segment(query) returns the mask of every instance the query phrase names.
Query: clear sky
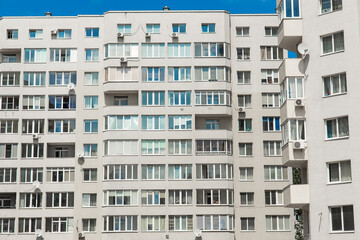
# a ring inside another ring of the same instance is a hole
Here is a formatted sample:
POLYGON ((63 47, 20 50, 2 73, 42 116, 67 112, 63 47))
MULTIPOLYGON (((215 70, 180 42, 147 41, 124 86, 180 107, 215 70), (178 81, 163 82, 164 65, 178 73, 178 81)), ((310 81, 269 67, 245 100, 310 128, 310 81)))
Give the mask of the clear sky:
POLYGON ((112 10, 162 10, 162 6, 169 6, 173 10, 226 10, 232 13, 275 13, 276 0, 145 0, 63 0, 0 0, 0 16, 42 16, 46 12, 51 12, 55 15, 60 16, 69 16, 83 14, 102 14, 107 11, 112 10))

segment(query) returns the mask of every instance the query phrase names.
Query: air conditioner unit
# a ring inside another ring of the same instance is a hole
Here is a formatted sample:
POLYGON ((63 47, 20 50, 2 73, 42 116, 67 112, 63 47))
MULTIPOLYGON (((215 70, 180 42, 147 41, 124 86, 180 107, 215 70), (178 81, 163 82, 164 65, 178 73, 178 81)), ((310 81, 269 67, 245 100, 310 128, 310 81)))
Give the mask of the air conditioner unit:
POLYGON ((38 238, 42 237, 42 233, 41 229, 36 229, 35 234, 36 237, 38 238))
POLYGON ((83 158, 84 157, 84 153, 83 152, 79 152, 78 154, 77 152, 77 157, 79 158, 83 158))
POLYGON ((293 144, 293 148, 296 149, 305 149, 306 145, 305 142, 297 141, 299 142, 294 142, 293 144))
POLYGON ((58 30, 55 29, 51 30, 51 34, 54 35, 58 34, 57 33, 57 31, 58 30))
POLYGON ((33 187, 36 191, 37 188, 38 190, 40 186, 40 182, 36 180, 33 182, 33 187))
POLYGON ((194 232, 195 237, 201 237, 202 231, 200 229, 196 229, 194 232))
POLYGON ((85 233, 83 232, 79 232, 78 235, 79 238, 81 238, 85 237, 85 233))
POLYGON ((238 112, 244 112, 244 108, 240 107, 238 108, 238 112))
POLYGON ((178 38, 178 33, 177 32, 173 32, 172 34, 172 38, 178 38))
POLYGON ((117 32, 117 37, 120 38, 124 37, 124 34, 120 32, 118 34, 117 32))
POLYGON ((120 62, 124 63, 127 62, 127 58, 125 57, 121 57, 120 60, 120 62))
POLYGON ((36 133, 32 135, 33 139, 38 139, 39 137, 40 136, 36 133))
POLYGON ((75 85, 74 83, 70 82, 67 84, 68 89, 70 90, 74 89, 75 85))
POLYGON ((151 35, 151 33, 145 33, 145 37, 149 38, 151 35))
POLYGON ((295 102, 295 106, 302 107, 304 106, 304 100, 302 99, 296 99, 295 102))

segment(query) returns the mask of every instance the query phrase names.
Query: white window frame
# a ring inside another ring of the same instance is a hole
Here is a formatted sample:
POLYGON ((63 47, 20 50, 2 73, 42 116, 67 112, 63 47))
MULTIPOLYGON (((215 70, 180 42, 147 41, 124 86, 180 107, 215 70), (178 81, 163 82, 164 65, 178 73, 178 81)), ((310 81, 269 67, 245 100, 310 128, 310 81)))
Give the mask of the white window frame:
POLYGON ((77 49, 75 48, 50 48, 50 62, 77 62, 77 49))
POLYGON ((220 82, 230 82, 231 80, 230 72, 230 68, 221 66, 207 66, 197 67, 196 65, 195 70, 195 81, 199 81, 220 82))
POLYGON ((165 190, 142 190, 141 193, 141 205, 146 206, 152 206, 161 205, 165 205, 165 198, 166 200, 165 194, 165 190))
POLYGON ((133 232, 138 230, 138 223, 137 216, 128 215, 124 216, 103 216, 104 227, 103 232, 133 232), (121 229, 121 222, 124 222, 124 229, 121 229), (109 223, 113 223, 112 227, 109 223), (111 221, 109 220, 112 219, 111 221))
POLYGON ((192 81, 191 78, 191 67, 168 67, 168 81, 171 82, 187 82, 192 81), (176 78, 177 75, 177 80, 176 78))
POLYGON ((193 229, 193 216, 191 215, 169 215, 169 231, 192 231, 193 229))
POLYGON ((24 94, 22 103, 23 107, 23 110, 44 110, 45 108, 45 95, 37 96, 31 95, 25 95, 24 94))
POLYGON ((164 106, 165 104, 165 91, 141 91, 142 99, 142 106, 164 106), (149 99, 151 99, 151 103, 150 104, 149 99), (146 99, 143 98, 145 97, 146 99))
POLYGON ((83 193, 82 196, 82 207, 88 208, 89 207, 96 207, 97 205, 97 194, 95 193, 83 193))
POLYGON ((99 49, 97 48, 92 48, 90 49, 85 49, 85 62, 98 62, 99 60, 99 49))
POLYGON ((274 157, 282 156, 281 143, 281 141, 265 141, 263 142, 264 150, 264 155, 265 157, 269 157, 276 156, 274 157))
POLYGON ((242 61, 250 61, 251 57, 250 47, 244 47, 242 48, 236 48, 237 54, 237 58, 235 59, 242 61))
POLYGON ((255 231, 255 217, 241 217, 240 220, 240 225, 241 227, 240 231, 244 231, 251 232, 255 231))
POLYGON ((20 97, 18 96, 0 96, 0 104, 1 110, 19 110, 20 104, 20 100, 19 102, 20 97), (6 108, 3 108, 4 107, 6 108))
POLYGON ((19 123, 17 122, 20 120, 16 119, 0 119, 0 134, 17 134, 18 132, 18 127, 19 123))
POLYGON ((138 144, 138 140, 128 140, 124 139, 126 140, 109 140, 105 141, 105 156, 118 155, 138 155, 139 153, 138 144))
POLYGON ((261 69, 261 83, 265 85, 270 84, 279 84, 279 74, 278 69, 261 69))
POLYGON ((338 9, 334 9, 334 5, 333 0, 329 0, 330 4, 330 8, 325 9, 323 8, 323 4, 324 0, 320 0, 319 5, 320 5, 319 9, 320 7, 320 14, 324 14, 332 12, 334 12, 342 10, 342 2, 341 0, 341 4, 339 8, 338 9))
POLYGON ((134 206, 138 205, 138 190, 107 190, 105 191, 104 192, 104 199, 103 206, 134 206))
POLYGON ((239 26, 235 28, 236 32, 236 36, 240 36, 242 37, 246 36, 246 37, 250 36, 250 27, 246 26, 239 27, 239 26))
POLYGON ((174 190, 168 190, 169 194, 169 198, 168 203, 170 205, 190 205, 194 204, 192 203, 193 201, 192 190, 187 190, 178 189, 174 190))
POLYGON ((20 183, 33 183, 34 181, 38 181, 41 183, 42 183, 44 179, 43 168, 20 168, 20 183))
POLYGON ((288 215, 267 215, 265 216, 266 222, 266 231, 268 232, 272 231, 273 232, 278 231, 280 232, 291 231, 290 224, 290 216, 288 215), (274 227, 274 223, 276 226, 275 230, 274 227), (280 222, 282 227, 281 229, 280 227, 280 222), (276 221, 276 223, 273 222, 276 221), (269 227, 271 228, 268 228, 269 227))
POLYGON ((171 155, 192 155, 192 140, 190 139, 169 139, 168 142, 168 154, 171 155))
POLYGON ((285 167, 278 165, 265 165, 264 168, 264 177, 265 181, 283 181, 288 180, 288 178, 287 167, 285 167), (271 171, 274 171, 274 175, 272 177, 271 171), (267 177, 268 175, 268 179, 267 177))
MULTIPOLYGON (((71 217, 52 217, 51 218, 47 218, 45 219, 46 223, 48 222, 46 221, 50 221, 50 225, 51 227, 50 229, 46 229, 46 232, 59 233, 64 232, 69 233, 73 232, 73 220, 75 220, 71 217), (61 227, 64 223, 65 225, 65 231, 61 231, 61 227), (55 229, 54 224, 57 224, 57 229, 55 229)), ((46 224, 46 226, 48 226, 48 224, 46 224)))
POLYGON ((197 205, 233 205, 234 203, 234 197, 233 190, 231 189, 196 189, 196 193, 197 205), (208 200, 210 200, 210 203, 208 203, 208 200), (226 200, 223 203, 222 200, 226 200))
POLYGON ((343 116, 339 117, 327 119, 324 120, 325 126, 325 140, 341 139, 345 138, 349 138, 349 131, 350 127, 349 124, 349 120, 348 116, 343 116), (335 137, 329 137, 328 134, 328 124, 326 124, 330 121, 335 121, 336 135, 335 137), (346 131, 344 136, 340 136, 339 125, 339 120, 341 119, 346 119, 347 127, 346 131))
POLYGON ((74 192, 46 192, 46 208, 74 208, 74 192), (65 205, 63 205, 63 202, 65 198, 65 205), (50 203, 50 206, 47 204, 50 203))
POLYGON ((168 43, 168 58, 190 58, 191 56, 191 43, 168 43))
POLYGON ((240 192, 240 206, 254 206, 255 199, 254 192, 240 192))
POLYGON ((338 31, 340 32, 336 32, 329 34, 321 36, 320 35, 321 43, 321 55, 323 56, 331 54, 336 53, 344 52, 345 50, 345 40, 344 31, 338 31), (338 34, 342 34, 342 40, 343 48, 338 50, 335 49, 335 35, 337 35, 338 34), (330 37, 331 37, 331 51, 325 53, 324 50, 324 39, 330 37))
POLYGON ((44 143, 39 143, 35 144, 29 143, 22 143, 22 147, 21 151, 22 151, 21 157, 24 158, 44 158, 44 143), (24 152, 25 150, 25 155, 23 154, 24 152), (30 156, 29 154, 30 152, 30 156))
POLYGON ((239 132, 251 132, 253 131, 252 126, 252 119, 248 118, 250 119, 238 119, 239 128, 238 129, 239 132), (242 125, 244 130, 241 130, 240 127, 241 126, 240 121, 244 122, 243 123, 242 125))
POLYGON ((97 182, 97 168, 86 168, 84 169, 83 170, 83 182, 97 182))
POLYGON ((265 205, 268 206, 279 206, 284 205, 284 195, 282 190, 265 190, 265 205), (269 194, 269 201, 267 204, 267 194, 269 194), (272 201, 275 200, 275 202, 272 201))
POLYGON ((35 233, 39 228, 41 231, 42 223, 42 218, 20 218, 18 219, 19 225, 18 223, 19 229, 18 227, 18 232, 23 234, 26 233, 35 233))
POLYGON ((352 176, 351 161, 349 160, 343 160, 345 161, 329 162, 327 164, 327 168, 328 178, 327 183, 330 184, 348 183, 351 183, 352 181, 352 176), (330 165, 337 165, 338 175, 339 180, 337 181, 331 181, 331 178, 330 165), (345 164, 348 164, 350 172, 349 171, 350 175, 348 177, 351 179, 347 180, 343 179, 343 169, 345 164))
POLYGON ((85 28, 85 37, 90 38, 99 38, 100 33, 100 29, 97 27, 89 27, 85 28), (97 29, 97 37, 96 34, 94 34, 94 30, 97 29))
POLYGON ((138 178, 138 165, 136 164, 125 164, 117 165, 113 164, 111 165, 104 165, 104 172, 103 177, 104 175, 104 181, 122 181, 137 180, 138 178))
POLYGON ((253 143, 244 143, 240 142, 242 143, 238 143, 239 152, 239 156, 243 157, 246 156, 253 156, 253 143))
POLYGON ((142 82, 164 82, 165 80, 165 67, 142 67, 142 82))
POLYGON ((72 30, 70 29, 58 29, 57 32, 58 30, 57 35, 57 39, 71 39, 72 34, 72 30))
POLYGON ((17 181, 17 169, 15 168, 0 168, 0 183, 16 183, 17 181))
POLYGON ((347 92, 347 84, 346 73, 345 72, 341 73, 327 76, 324 76, 323 79, 324 88, 323 97, 327 97, 339 95, 348 93, 347 92), (329 90, 328 88, 328 92, 330 93, 326 94, 326 82, 328 82, 329 90), (337 86, 339 91, 337 92, 333 91, 337 83, 337 86))
POLYGON ((191 104, 191 91, 168 91, 169 105, 170 106, 190 106, 191 104))
POLYGON ((281 105, 280 97, 280 93, 262 93, 262 108, 279 108, 281 105))
POLYGON ((168 179, 171 180, 191 180, 192 178, 192 165, 190 164, 169 164, 168 167, 168 179))
POLYGON ((224 140, 217 140, 213 139, 209 140, 200 139, 196 140, 196 155, 232 155, 232 140, 224 139, 224 140), (220 144, 223 141, 224 143, 224 148, 222 151, 220 144), (207 146, 206 145, 207 142, 209 142, 209 150, 206 150, 207 146), (199 148, 200 146, 200 150, 199 148))
POLYGON ((49 71, 49 86, 65 86, 69 84, 70 82, 76 85, 77 79, 77 72, 75 71, 69 71, 59 72, 61 71, 55 72, 51 71, 50 73, 49 71), (51 80, 52 76, 54 78, 54 82, 52 84, 51 80))
POLYGON ((165 155, 166 153, 166 143, 165 139, 142 139, 141 142, 141 155, 165 155))
POLYGON ((233 224, 234 219, 234 215, 196 215, 197 229, 199 229, 203 231, 233 231, 234 229, 234 222, 233 224), (222 228, 221 224, 225 222, 225 229, 220 229, 222 228), (210 226, 205 225, 209 222, 210 226))
POLYGON ((220 179, 231 180, 233 179, 233 165, 231 164, 196 164, 196 179, 216 180, 220 179))
POLYGON ((36 192, 22 193, 21 191, 19 198, 19 208, 42 208, 42 193, 36 192))
POLYGON ((165 58, 165 44, 163 43, 142 43, 142 58, 165 58))
POLYGON ((254 168, 252 167, 240 167, 239 170, 240 175, 239 180, 242 181, 253 181, 254 179, 254 168), (245 177, 242 177, 243 176, 245 177))
POLYGON ((165 164, 142 164, 141 167, 141 179, 144 180, 165 180, 165 173, 166 169, 165 168, 165 164))
POLYGON ((96 219, 87 219, 89 218, 85 219, 83 217, 82 222, 82 231, 85 232, 96 232, 96 219))
POLYGON ((279 60, 283 60, 284 58, 284 50, 281 48, 277 46, 260 46, 261 57, 261 61, 266 61, 279 60), (268 53, 270 53, 270 58, 268 58, 268 53), (261 54, 264 53, 264 55, 261 54), (273 56, 277 55, 276 56, 276 57, 273 56))
POLYGON ((168 116, 169 120, 169 124, 168 129, 171 130, 191 130, 192 128, 192 115, 170 115, 168 116))
POLYGON ((231 92, 229 91, 195 91, 195 105, 200 106, 207 106, 211 105, 216 106, 230 106, 231 104, 231 92), (216 104, 215 99, 217 99, 217 103, 216 104))
POLYGON ((20 72, 0 72, 0 86, 4 87, 5 86, 13 87, 18 86, 20 86, 20 72))
MULTIPOLYGON (((330 221, 330 225, 329 223, 331 230, 330 228, 330 233, 345 232, 354 232, 355 229, 348 230, 344 230, 345 226, 344 225, 344 207, 349 207, 351 206, 353 211, 352 210, 353 220, 353 224, 354 222, 354 210, 353 205, 345 205, 343 206, 330 206, 329 209, 330 221), (333 218, 332 209, 336 209, 334 208, 340 208, 341 210, 340 218, 341 222, 341 230, 333 230, 333 218)), ((355 228, 355 223, 353 227, 355 228)))
POLYGON ((58 134, 67 133, 75 133, 76 121, 75 119, 49 119, 48 122, 48 127, 50 127, 50 122, 53 122, 54 131, 50 131, 50 129, 48 129, 48 133, 58 134), (57 131, 57 124, 59 124, 60 128, 60 132, 57 131), (69 130, 67 131, 63 131, 65 130, 64 126, 69 130))
POLYGON ((282 132, 283 138, 282 136, 283 145, 290 141, 292 142, 295 141, 306 141, 306 120, 304 119, 287 119, 283 125, 281 126, 282 130, 282 132))
POLYGON ((23 75, 24 82, 24 86, 28 86, 32 87, 37 86, 45 86, 45 84, 46 72, 24 72, 23 75), (25 78, 26 79, 27 77, 27 82, 26 82, 25 78))
POLYGON ((0 218, 0 226, 3 226, 0 229, 0 234, 10 234, 15 233, 15 218, 0 218))
POLYGON ((47 55, 46 53, 47 49, 45 48, 43 49, 25 49, 24 52, 25 52, 24 57, 24 62, 27 63, 46 63, 47 59, 47 55), (28 59, 27 57, 28 55, 28 59))
POLYGON ((48 167, 46 170, 46 177, 47 183, 53 183, 70 182, 74 182, 75 178, 75 171, 74 167, 66 167, 62 168, 58 167, 48 167), (55 177, 55 181, 54 179, 55 177), (61 179, 62 177, 62 181, 61 179))
POLYGON ((93 85, 98 85, 99 83, 99 72, 85 72, 85 76, 84 78, 85 80, 84 85, 90 86, 93 85))
POLYGON ((141 219, 141 231, 144 232, 156 232, 165 231, 165 220, 166 216, 165 215, 147 216, 143 216, 142 214, 141 219))
POLYGON ((97 96, 84 96, 84 109, 98 109, 99 99, 99 97, 97 96))
POLYGON ((1 143, 0 145, 0 149, 1 149, 0 153, 3 153, 3 155, 0 155, 0 159, 6 159, 17 158, 18 153, 18 144, 16 143, 1 143), (10 156, 9 154, 10 152, 10 156))
POLYGON ((114 43, 110 44, 106 44, 105 47, 105 58, 119 58, 123 57, 138 58, 139 56, 139 48, 137 43, 114 43))
POLYGON ((97 120, 91 119, 85 119, 84 122, 84 133, 98 133, 98 120, 96 119, 97 120), (86 125, 89 125, 89 131, 85 130, 87 129, 86 125))
POLYGON ((105 130, 108 131, 123 130, 121 131, 130 130, 139 130, 139 117, 136 115, 107 115, 109 116, 105 116, 105 130))
POLYGON ((237 84, 246 85, 252 84, 251 83, 251 71, 237 71, 237 84))
POLYGON ((251 108, 252 99, 252 95, 250 94, 246 94, 248 95, 239 95, 237 96, 238 100, 238 107, 241 108, 251 108), (240 98, 242 102, 242 104, 240 104, 240 98))
POLYGON ((278 33, 279 27, 275 26, 265 26, 265 36, 269 36, 273 37, 278 36, 278 33))
POLYGON ((131 30, 132 26, 131 24, 119 24, 117 25, 118 33, 128 34, 131 34, 131 30))
POLYGON ((147 33, 155 34, 159 34, 160 32, 160 24, 146 24, 146 27, 147 33))

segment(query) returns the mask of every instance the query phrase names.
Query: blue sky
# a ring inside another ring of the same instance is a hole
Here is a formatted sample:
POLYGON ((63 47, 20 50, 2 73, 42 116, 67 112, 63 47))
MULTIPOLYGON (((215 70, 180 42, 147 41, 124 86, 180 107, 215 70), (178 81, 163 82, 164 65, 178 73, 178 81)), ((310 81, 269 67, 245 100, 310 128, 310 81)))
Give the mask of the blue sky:
POLYGON ((101 14, 109 10, 162 10, 163 6, 167 5, 173 10, 227 10, 233 13, 275 13, 276 0, 146 0, 148 1, 140 0, 0 0, 0 16, 41 16, 48 11, 53 13, 53 15, 62 16, 85 14, 101 14))

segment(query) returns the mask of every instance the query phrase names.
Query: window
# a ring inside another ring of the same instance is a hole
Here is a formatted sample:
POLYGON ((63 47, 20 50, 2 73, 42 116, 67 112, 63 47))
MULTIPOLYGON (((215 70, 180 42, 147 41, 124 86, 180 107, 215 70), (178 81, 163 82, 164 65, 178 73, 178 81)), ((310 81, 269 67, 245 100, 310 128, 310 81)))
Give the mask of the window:
POLYGON ((252 156, 253 154, 253 143, 239 143, 239 156, 252 156))
POLYGON ((164 82, 165 78, 165 68, 163 67, 143 67, 142 70, 142 81, 145 82, 164 82))
POLYGON ((87 109, 97 109, 98 107, 98 96, 85 96, 84 99, 85 104, 84 108, 87 109))
POLYGON ((64 120, 57 119, 53 120, 49 119, 48 126, 48 132, 51 133, 75 133, 76 121, 75 119, 62 119, 64 120))
POLYGON ((321 13, 325 13, 330 12, 342 10, 342 0, 320 0, 321 9, 321 13))
POLYGON ((270 181, 283 180, 287 180, 288 178, 288 174, 287 167, 271 165, 267 165, 269 166, 264 166, 264 171, 265 181, 270 181))
POLYGON ((49 85, 52 86, 56 85, 57 86, 61 86, 68 85, 70 82, 76 85, 77 81, 77 76, 75 71, 71 72, 49 72, 49 85))
POLYGON ((61 110, 70 109, 76 109, 76 97, 75 95, 67 96, 51 96, 50 94, 49 99, 49 109, 56 109, 54 110, 63 109, 61 110))
POLYGON ((254 217, 242 218, 244 217, 240 218, 241 226, 241 231, 255 231, 255 219, 254 217))
POLYGON ((84 132, 87 133, 97 133, 98 131, 98 120, 84 120, 84 132))
POLYGON ((7 39, 18 39, 18 30, 16 29, 8 29, 7 32, 7 39))
POLYGON ((0 229, 0 234, 4 234, 15 233, 15 218, 0 218, 0 226, 3 226, 0 229))
POLYGON ((340 73, 342 74, 330 75, 332 76, 323 77, 324 87, 324 95, 325 97, 330 96, 347 93, 346 73, 340 73))
POLYGON ((340 32, 339 32, 324 36, 321 36, 322 48, 322 54, 326 54, 339 52, 344 51, 344 32, 342 31, 340 32))
POLYGON ((54 217, 52 218, 46 218, 46 232, 73 232, 73 218, 71 217, 65 217, 57 218, 59 217, 54 217))
POLYGON ((169 67, 168 70, 168 81, 174 82, 191 81, 191 67, 169 67))
POLYGON ((265 141, 263 142, 264 150, 264 156, 281 156, 282 153, 281 148, 281 141, 265 141))
POLYGON ((3 134, 14 134, 18 133, 18 120, 12 120, 4 119, 0 119, 0 133, 3 134))
POLYGON ((46 49, 25 49, 25 63, 35 63, 40 62, 45 63, 46 61, 46 49))
POLYGON ((250 108, 251 106, 251 95, 238 95, 238 107, 241 108, 250 108))
POLYGON ((191 155, 192 153, 192 140, 173 140, 169 139, 168 142, 168 148, 169 146, 168 154, 171 155, 191 155))
POLYGON ((138 116, 136 115, 114 115, 112 116, 106 116, 105 119, 105 130, 138 130, 138 116))
POLYGON ((57 182, 55 183, 62 182, 74 182, 74 179, 75 171, 73 167, 69 167, 71 168, 47 168, 47 173, 46 180, 48 183, 53 182, 57 182))
POLYGON ((104 232, 120 232, 137 231, 138 227, 137 226, 137 216, 105 216, 103 217, 104 227, 104 232))
POLYGON ((236 27, 236 36, 249 36, 249 27, 236 27))
POLYGON ((43 181, 43 169, 41 168, 21 168, 20 171, 20 182, 23 183, 32 183, 36 181, 40 182, 41 184, 43 181))
POLYGON ((205 122, 205 129, 210 130, 218 130, 220 127, 220 121, 216 119, 206 119, 205 122))
POLYGON ((204 231, 233 231, 233 226, 234 216, 232 215, 198 215, 196 216, 197 224, 197 228, 204 231))
POLYGON ((67 208, 74 207, 74 193, 72 192, 47 192, 46 195, 46 207, 49 208, 67 208))
POLYGON ((263 117, 262 121, 263 123, 263 130, 264 132, 275 131, 280 131, 280 117, 263 117))
POLYGON ((261 51, 261 60, 282 60, 283 58, 283 49, 276 46, 262 46, 260 47, 261 51))
POLYGON ((5 86, 19 86, 20 80, 20 72, 0 72, 0 86, 4 87, 5 86))
POLYGON ((16 53, 12 54, 8 53, 3 53, 2 56, 2 62, 5 63, 11 63, 20 62, 20 60, 18 58, 16 53))
POLYGON ((115 44, 106 44, 105 47, 105 57, 108 58, 112 58, 131 57, 138 58, 139 53, 138 52, 138 44, 124 43, 119 43, 115 44))
POLYGON ((88 37, 96 38, 99 37, 99 28, 85 28, 85 36, 88 37))
POLYGON ((164 180, 165 178, 165 165, 149 165, 143 164, 141 165, 141 169, 142 179, 145 180, 164 180))
POLYGON ((20 202, 19 207, 22 208, 41 208, 42 204, 41 205, 42 199, 42 193, 20 193, 20 202))
POLYGON ((252 192, 240 192, 240 205, 243 206, 253 206, 254 204, 254 193, 252 192))
POLYGON ((231 104, 231 93, 228 91, 195 91, 195 105, 223 105, 230 106, 231 104))
POLYGON ((196 190, 197 196, 197 204, 204 205, 233 205, 233 190, 229 189, 200 189, 196 190))
POLYGON ((304 79, 302 78, 286 78, 285 81, 283 81, 280 87, 281 87, 281 103, 283 103, 288 99, 300 99, 304 98, 304 79))
POLYGON ((331 225, 331 231, 335 232, 339 232, 354 231, 354 219, 353 204, 348 206, 330 207, 331 225))
POLYGON ((175 115, 173 116, 169 116, 169 130, 191 130, 192 128, 192 116, 190 115, 175 115))
POLYGON ((83 181, 86 182, 93 182, 97 181, 97 169, 95 168, 88 168, 83 170, 83 181))
POLYGON ((250 84, 251 82, 251 72, 249 71, 237 71, 237 83, 240 84, 250 84))
POLYGON ((23 98, 22 104, 23 106, 23 110, 44 110, 45 108, 45 96, 28 96, 24 95, 23 98))
POLYGON ((141 149, 142 155, 165 155, 165 140, 142 140, 141 143, 141 149))
POLYGON ((261 72, 261 83, 264 84, 278 84, 279 82, 279 74, 277 69, 262 69, 261 72))
POLYGON ((283 191, 281 190, 265 190, 265 204, 268 205, 282 205, 284 204, 283 197, 283 191))
POLYGON ((89 62, 92 61, 99 61, 99 49, 85 49, 85 61, 89 62))
POLYGON ((224 155, 232 155, 232 141, 230 140, 196 140, 196 154, 199 155, 204 154, 209 155, 207 154, 224 155))
POLYGON ((3 96, 0 98, 0 102, 1 110, 18 110, 19 108, 19 96, 3 96))
POLYGON ((211 43, 195 43, 195 57, 224 57, 229 58, 230 56, 230 46, 228 43, 224 43, 220 42, 220 43, 213 42, 211 43))
POLYGON ((82 194, 82 206, 85 207, 96 207, 97 203, 97 194, 95 193, 89 194, 91 193, 85 193, 87 194, 82 194))
POLYGON ((141 193, 141 204, 144 205, 164 205, 165 203, 165 190, 142 190, 141 193))
POLYGON ((239 128, 239 132, 251 132, 252 130, 252 119, 238 119, 239 128))
POLYGON ((169 215, 169 230, 172 231, 189 231, 193 230, 193 216, 190 215, 186 216, 173 215, 169 215))
POLYGON ((82 145, 84 146, 84 156, 87 157, 97 157, 97 151, 98 149, 97 144, 86 144, 82 145))
POLYGON ((82 231, 87 232, 95 232, 96 230, 96 219, 82 219, 82 231))
POLYGON ((138 141, 136 140, 107 140, 109 141, 105 141, 105 155, 137 155, 138 153, 138 141))
POLYGON ((21 157, 24 158, 42 158, 44 155, 44 145, 43 143, 35 144, 24 144, 23 142, 22 147, 22 152, 21 157))
POLYGON ((192 190, 169 190, 169 205, 192 205, 192 190))
POLYGON ((165 91, 142 91, 142 105, 145 106, 164 106, 165 104, 165 91))
POLYGON ((138 179, 138 165, 136 164, 127 164, 123 165, 105 165, 104 168, 104 180, 134 180, 138 179))
POLYGON ((342 183, 351 182, 352 178, 351 173, 351 164, 349 159, 348 161, 332 162, 327 164, 328 170, 328 182, 331 183, 342 183))
POLYGON ((142 130, 165 130, 165 115, 143 115, 142 118, 142 130))
POLYGON ((0 168, 0 183, 14 183, 16 182, 17 174, 17 169, 15 168, 0 168))
POLYGON ((43 30, 41 29, 37 29, 39 30, 29 30, 29 38, 32 39, 42 39, 43 37, 43 30))
POLYGON ((165 45, 164 43, 160 43, 148 44, 143 43, 142 46, 142 57, 145 58, 164 58, 165 56, 165 45))
POLYGON ((45 86, 45 72, 24 72, 24 86, 45 86))
POLYGON ((280 20, 284 18, 296 18, 301 17, 300 14, 300 0, 282 0, 281 3, 281 5, 279 9, 277 9, 278 13, 279 17, 280 15, 280 20))
POLYGON ((290 220, 288 215, 284 216, 272 216, 266 215, 266 231, 290 231, 290 220))
POLYGON ((147 29, 147 33, 160 33, 160 24, 148 24, 146 25, 147 29))
POLYGON ((253 181, 253 171, 254 173, 253 167, 241 167, 239 168, 240 174, 240 181, 253 181))
POLYGON ((85 75, 85 83, 83 84, 88 85, 98 85, 99 77, 99 73, 97 72, 86 72, 85 75))
POLYGON ((262 93, 262 107, 265 108, 276 108, 280 107, 280 94, 278 93, 262 93))
POLYGON ((35 231, 39 229, 41 230, 41 223, 42 219, 40 218, 19 218, 19 225, 18 232, 21 233, 35 233, 35 231))
POLYGON ((168 91, 169 99, 169 105, 172 106, 185 106, 191 105, 191 91, 168 91))
POLYGON ((333 119, 329 119, 325 120, 326 132, 326 139, 334 139, 338 138, 347 137, 349 136, 349 130, 348 117, 346 116, 344 117, 340 117, 333 119))
POLYGON ((57 38, 60 39, 71 39, 72 30, 70 29, 59 29, 58 32, 57 38))
POLYGON ((77 49, 63 48, 50 48, 50 62, 76 62, 77 60, 77 49))
POLYGON ((250 60, 250 48, 236 48, 237 52, 237 60, 250 60))
POLYGON ((202 33, 215 33, 215 23, 211 23, 213 24, 202 24, 202 33))
POLYGON ((131 24, 118 24, 118 33, 131 34, 131 24))
POLYGON ((22 124, 22 133, 26 134, 43 133, 44 133, 44 121, 43 119, 31 120, 23 119, 22 124))
POLYGON ((168 46, 168 56, 169 58, 184 57, 191 57, 190 48, 191 44, 189 43, 169 43, 168 46))
POLYGON ((278 34, 278 27, 265 27, 265 36, 277 36, 278 34))
POLYGON ((16 158, 17 156, 17 152, 18 144, 12 143, 6 143, 4 144, 0 144, 0 158, 3 158, 7 159, 12 158, 16 158))
POLYGON ((114 106, 127 106, 129 105, 128 100, 128 96, 114 96, 114 106))
POLYGON ((223 82, 230 82, 231 80, 230 72, 230 68, 226 67, 218 67, 214 66, 212 67, 195 67, 195 81, 205 81, 218 82, 216 81, 223 82))
POLYGON ((190 164, 179 164, 173 165, 175 164, 169 164, 168 174, 169 174, 168 178, 171 180, 181 180, 192 179, 192 165, 190 164))
POLYGON ((172 28, 174 33, 186 33, 186 24, 172 24, 172 28))
POLYGON ((165 216, 141 216, 141 230, 144 231, 165 231, 165 216))
POLYGON ((288 119, 282 127, 282 132, 283 136, 282 141, 283 139, 283 144, 285 144, 289 141, 302 141, 306 140, 305 131, 305 120, 299 119, 288 119))
POLYGON ((196 178, 199 179, 225 179, 232 180, 233 178, 233 168, 232 164, 197 164, 196 167, 196 178))

